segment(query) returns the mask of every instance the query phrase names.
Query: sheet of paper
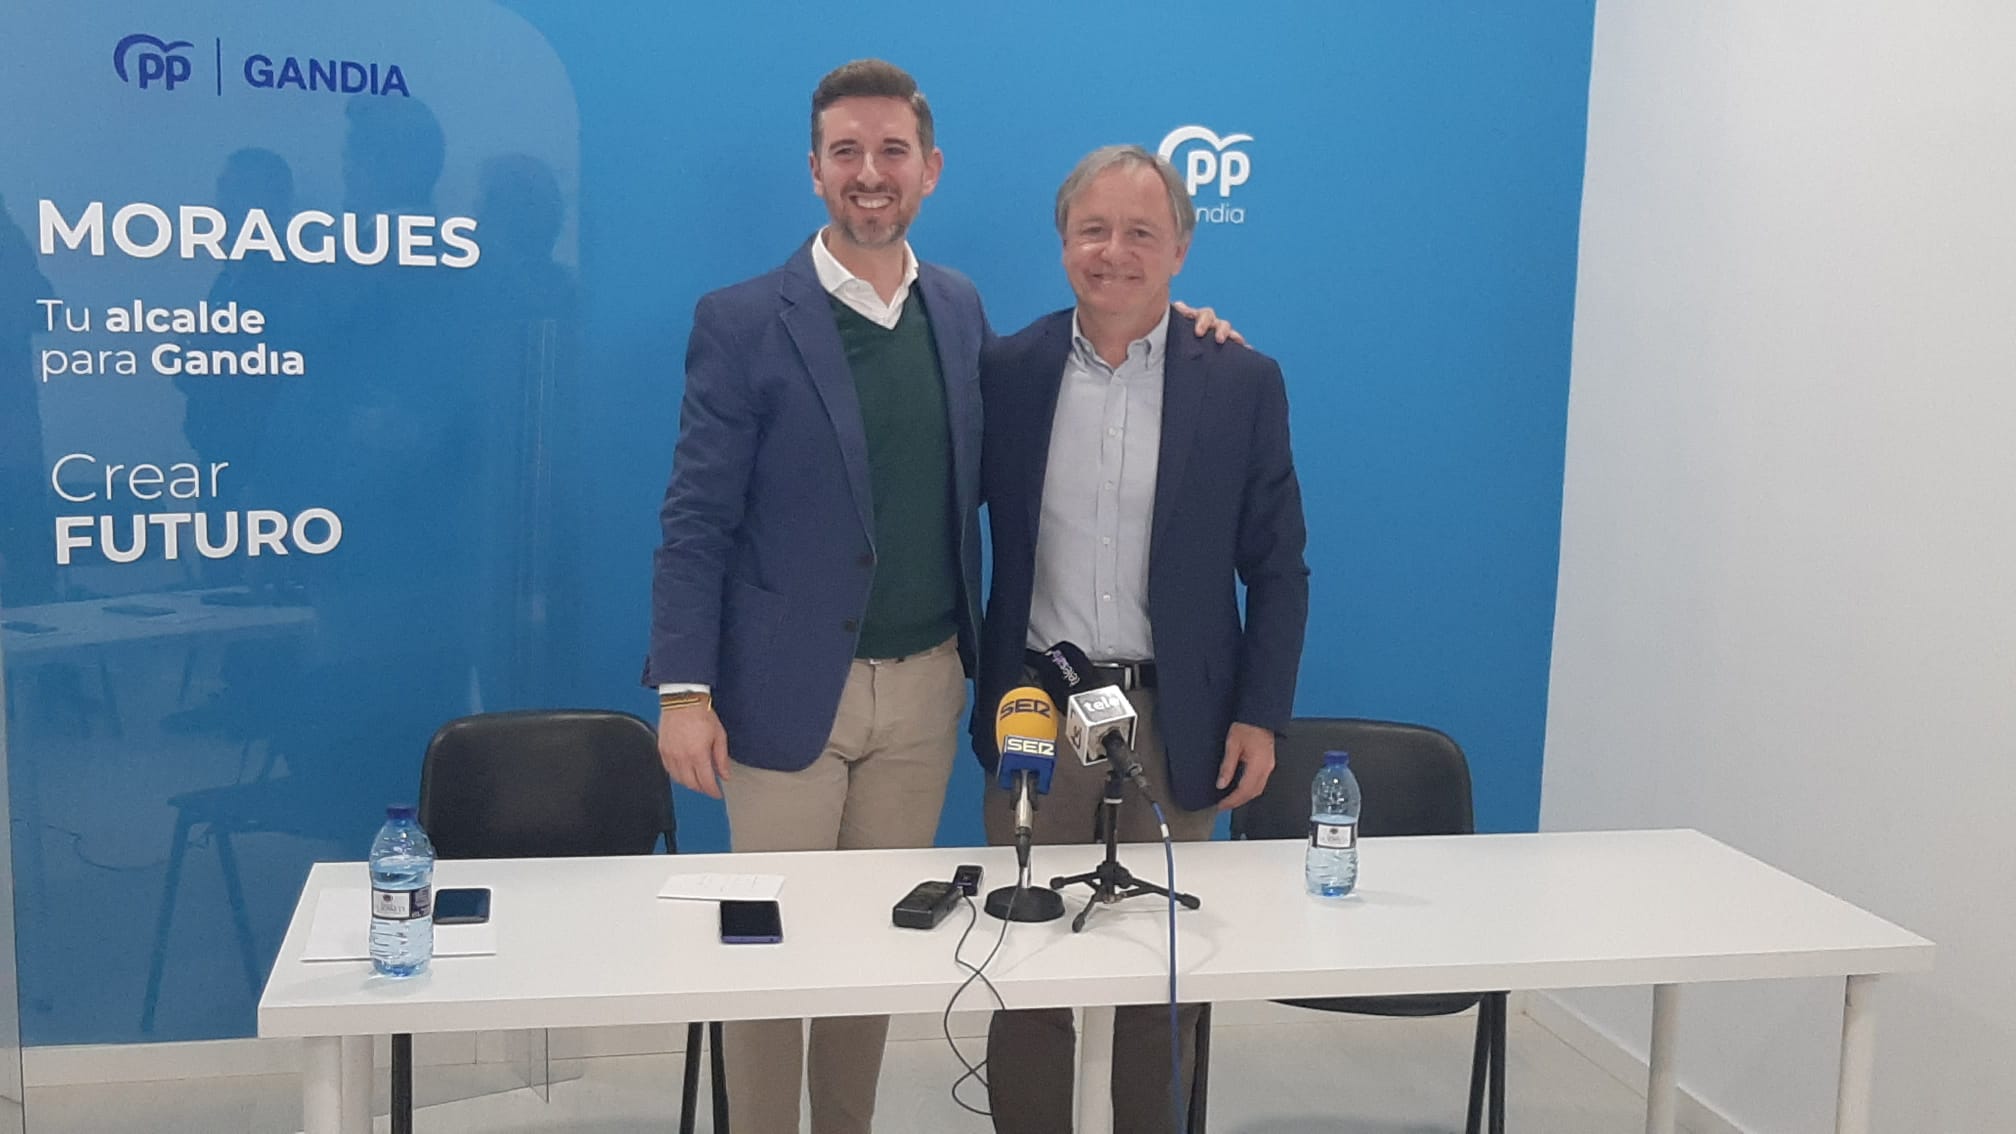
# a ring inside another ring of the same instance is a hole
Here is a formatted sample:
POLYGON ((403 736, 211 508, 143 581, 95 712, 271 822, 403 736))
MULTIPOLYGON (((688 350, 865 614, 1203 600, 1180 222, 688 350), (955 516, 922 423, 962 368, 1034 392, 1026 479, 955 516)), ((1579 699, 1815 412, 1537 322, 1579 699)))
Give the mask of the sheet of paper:
MULTIPOLYGON (((329 889, 320 893, 302 959, 306 961, 352 961, 369 959, 370 890, 366 889, 329 889)), ((493 918, 486 923, 434 927, 434 958, 492 955, 496 953, 496 912, 505 908, 504 902, 493 895, 493 918)))
POLYGON ((671 876, 657 894, 662 898, 703 901, 744 900, 775 900, 781 891, 784 876, 771 874, 679 873, 671 876))

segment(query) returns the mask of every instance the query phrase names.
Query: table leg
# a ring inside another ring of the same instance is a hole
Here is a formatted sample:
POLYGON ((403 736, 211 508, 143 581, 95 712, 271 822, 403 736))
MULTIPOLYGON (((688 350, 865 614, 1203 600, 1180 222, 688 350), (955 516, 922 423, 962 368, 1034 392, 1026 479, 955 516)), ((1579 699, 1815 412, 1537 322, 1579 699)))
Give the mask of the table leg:
POLYGON ((308 1037, 303 1040, 303 1110, 304 1134, 341 1134, 342 1088, 342 1047, 340 1037, 308 1037))
POLYGON ((1678 984, 1655 985, 1647 1096, 1646 1134, 1675 1134, 1677 1126, 1677 1089, 1676 1042, 1678 1034, 1678 984))
POLYGON ((1082 1008, 1082 1020, 1078 1039, 1077 1134, 1111 1134, 1113 1127, 1111 1093, 1115 1008, 1108 1006, 1082 1008))
POLYGON ((1846 979, 1842 1048, 1837 1096, 1836 1134, 1867 1134, 1870 1128, 1870 1091, 1873 1068, 1875 1014, 1872 999, 1877 978, 1871 975, 1853 975, 1846 979))
POLYGON ((340 1039, 341 1085, 341 1134, 371 1134, 373 1114, 373 1044, 370 1036, 353 1036, 340 1039))

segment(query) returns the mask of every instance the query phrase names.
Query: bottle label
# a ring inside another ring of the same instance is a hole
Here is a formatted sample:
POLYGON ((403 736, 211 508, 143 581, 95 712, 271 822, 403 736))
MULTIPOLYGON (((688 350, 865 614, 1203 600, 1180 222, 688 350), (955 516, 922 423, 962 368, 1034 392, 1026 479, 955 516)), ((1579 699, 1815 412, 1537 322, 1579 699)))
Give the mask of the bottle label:
POLYGON ((1312 846, 1323 849, 1336 850, 1354 849, 1356 845, 1357 823, 1333 824, 1312 821, 1310 840, 1312 846))
POLYGON ((375 919, 390 920, 413 920, 430 917, 432 886, 424 886, 413 890, 394 890, 372 889, 372 915, 375 919))

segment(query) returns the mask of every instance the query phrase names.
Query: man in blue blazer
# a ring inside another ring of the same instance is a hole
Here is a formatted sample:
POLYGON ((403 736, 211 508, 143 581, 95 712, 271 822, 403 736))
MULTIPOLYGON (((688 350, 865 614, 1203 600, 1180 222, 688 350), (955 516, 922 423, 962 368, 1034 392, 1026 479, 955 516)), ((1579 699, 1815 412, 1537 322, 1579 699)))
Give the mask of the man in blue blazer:
MULTIPOLYGON (((986 348, 981 366, 986 415, 982 477, 995 556, 973 720, 973 745, 991 771, 995 759, 992 711, 1002 694, 1033 676, 1043 649, 1065 640, 1085 650, 1105 683, 1120 684, 1139 714, 1136 751, 1179 839, 1208 839, 1217 813, 1259 795, 1274 766, 1274 738, 1290 720, 1308 604, 1304 517, 1290 446, 1284 382, 1276 362, 1243 346, 1201 342, 1170 304, 1170 283, 1186 255, 1196 216, 1181 178, 1167 162, 1136 146, 1097 150, 1078 165, 1059 191, 1056 217, 1064 265, 1078 303, 986 348), (1243 623, 1237 584, 1246 587, 1243 623)), ((996 1012, 988 1046, 991 1111, 1000 1134, 1058 1134, 1071 1128, 1073 1022, 1069 1010, 996 1012)), ((1116 1132, 1161 1133, 1174 1129, 1166 1007, 1121 1008, 1116 1021, 1113 1084, 1116 1132)), ((1060 750, 1050 794, 1037 814, 1035 842, 1090 842, 1105 773, 1060 750)), ((990 791, 983 809, 990 842, 1013 841, 1014 819, 1008 793, 990 791)), ((1159 836, 1152 814, 1138 803, 1121 811, 1120 838, 1140 842, 1159 836)), ((1185 1099, 1196 1008, 1181 1012, 1185 1099)))
MULTIPOLYGON (((814 92, 810 170, 831 222, 777 270, 702 297, 695 312, 674 468, 661 511, 662 543, 655 556, 650 650, 644 680, 660 689, 659 752, 669 774, 684 787, 724 798, 737 852, 930 846, 938 825, 976 647, 978 580, 979 353, 989 334, 978 294, 963 275, 915 259, 904 234, 942 169, 928 104, 909 75, 887 63, 864 60, 832 71, 814 92)), ((807 1040, 800 1020, 729 1024, 725 1038, 731 1111, 737 1134, 796 1134, 807 1040)), ((813 1129, 821 1134, 868 1134, 888 1022, 880 1017, 814 1020, 808 1049, 813 1129)))

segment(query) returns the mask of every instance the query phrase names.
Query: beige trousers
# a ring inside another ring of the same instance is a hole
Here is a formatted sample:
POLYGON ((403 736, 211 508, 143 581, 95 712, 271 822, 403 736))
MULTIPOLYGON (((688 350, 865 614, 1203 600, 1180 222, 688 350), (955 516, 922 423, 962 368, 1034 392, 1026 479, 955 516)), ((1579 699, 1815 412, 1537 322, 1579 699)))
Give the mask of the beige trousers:
MULTIPOLYGON (((1068 1134, 1072 1130, 1076 1030, 1070 1009, 996 1011, 989 1029, 987 1056, 990 1107, 996 1134, 1068 1134)), ((1171 1117, 1169 1023, 1167 1004, 1120 1007, 1116 1013, 1111 1088, 1115 1134, 1165 1134, 1183 1127, 1171 1117)), ((1040 798, 1032 841, 1044 845, 1092 843, 1106 780, 1106 765, 1084 766, 1060 739, 1050 793, 1040 798)), ((1156 728, 1156 691, 1136 689, 1126 694, 1137 712, 1136 747, 1147 779, 1166 809, 1173 839, 1199 842, 1210 838, 1218 812, 1171 810, 1167 759, 1156 728)), ((1156 848, 1123 848, 1121 862, 1142 880, 1167 885, 1166 864, 1153 811, 1130 783, 1125 790, 1118 833, 1121 842, 1155 842, 1156 848)), ((1014 842, 1013 800, 1008 792, 989 790, 982 810, 990 844, 1014 842)), ((1181 1005, 1178 1015, 1183 1096, 1187 1101, 1199 1006, 1181 1005)), ((1079 885, 1064 893, 1068 916, 1076 915, 1091 891, 1079 885)), ((1082 860, 1058 871, 1073 874, 1092 869, 1102 854, 1090 846, 1082 860)), ((1100 933, 1100 913, 1094 912, 1085 932, 1100 933)), ((1142 896, 1129 903, 1162 903, 1161 897, 1142 896)))
MULTIPOLYGON (((735 765, 723 785, 734 852, 748 852, 929 847, 935 839, 968 695, 955 642, 949 641, 926 652, 893 661, 853 661, 827 745, 811 766, 791 773, 735 765)), ((799 1134, 801 1080, 809 1083, 812 1134, 869 1134, 888 1025, 887 1016, 813 1019, 808 1052, 805 1020, 733 1022, 723 1028, 731 1126, 737 1134, 799 1134)), ((784 905, 786 936, 790 935, 789 894, 784 905)))

